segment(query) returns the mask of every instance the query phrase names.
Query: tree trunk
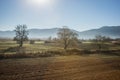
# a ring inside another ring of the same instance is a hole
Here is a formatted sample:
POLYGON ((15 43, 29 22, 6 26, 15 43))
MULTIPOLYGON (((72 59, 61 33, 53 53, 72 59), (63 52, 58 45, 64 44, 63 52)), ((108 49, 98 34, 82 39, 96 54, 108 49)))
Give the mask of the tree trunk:
POLYGON ((101 53, 101 52, 102 47, 100 43, 99 45, 99 53, 101 53))
POLYGON ((23 45, 23 41, 20 41, 20 43, 19 47, 22 47, 23 45))
POLYGON ((66 44, 64 47, 64 50, 68 49, 67 48, 66 44))
POLYGON ((66 43, 64 46, 64 50, 66 51, 68 47, 68 45, 66 43))

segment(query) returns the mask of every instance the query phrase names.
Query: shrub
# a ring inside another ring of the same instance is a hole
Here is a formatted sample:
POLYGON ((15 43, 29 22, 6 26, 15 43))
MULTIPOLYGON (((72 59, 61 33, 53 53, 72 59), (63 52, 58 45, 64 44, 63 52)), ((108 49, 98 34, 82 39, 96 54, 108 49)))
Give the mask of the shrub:
POLYGON ((70 49, 66 51, 66 54, 69 55, 76 54, 80 54, 80 50, 78 49, 70 49))
POLYGON ((0 53, 0 59, 3 59, 4 58, 4 54, 2 53, 0 53))
POLYGON ((26 51, 25 47, 18 47, 16 51, 17 54, 25 54, 26 52, 26 51))
POLYGON ((4 58, 8 59, 6 58, 27 58, 29 56, 26 54, 5 54, 4 57, 4 58))
POLYGON ((36 42, 34 40, 30 40, 30 44, 34 44, 36 42))
POLYGON ((81 53, 85 54, 89 54, 93 53, 89 50, 85 50, 87 49, 81 51, 83 52, 81 53))
POLYGON ((2 51, 3 53, 8 52, 14 52, 18 51, 19 47, 10 47, 2 51))

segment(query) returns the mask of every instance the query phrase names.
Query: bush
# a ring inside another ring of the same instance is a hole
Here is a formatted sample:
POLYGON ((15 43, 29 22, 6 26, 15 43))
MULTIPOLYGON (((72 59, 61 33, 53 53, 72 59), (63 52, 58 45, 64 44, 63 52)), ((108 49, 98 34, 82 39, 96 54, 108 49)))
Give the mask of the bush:
POLYGON ((30 44, 34 44, 36 42, 34 40, 30 40, 30 44))
POLYGON ((78 49, 70 49, 66 51, 66 54, 69 55, 76 54, 80 54, 80 50, 78 49))
POLYGON ((45 53, 49 53, 53 55, 61 55, 63 53, 59 51, 48 51, 45 53))
POLYGON ((18 47, 16 53, 19 54, 25 54, 26 52, 26 51, 25 47, 18 47))
POLYGON ((85 50, 87 49, 83 50, 82 49, 82 53, 86 54, 90 54, 93 53, 89 50, 85 50))
POLYGON ((4 57, 4 58, 8 59, 6 58, 25 58, 30 57, 26 54, 5 54, 4 57))
POLYGON ((2 51, 3 53, 8 52, 14 52, 18 51, 19 47, 10 47, 2 51))
POLYGON ((2 53, 0 53, 0 59, 3 59, 4 58, 4 54, 2 53))
POLYGON ((58 55, 62 55, 62 52, 58 51, 45 51, 43 52, 34 53, 32 56, 35 57, 49 57, 58 55))

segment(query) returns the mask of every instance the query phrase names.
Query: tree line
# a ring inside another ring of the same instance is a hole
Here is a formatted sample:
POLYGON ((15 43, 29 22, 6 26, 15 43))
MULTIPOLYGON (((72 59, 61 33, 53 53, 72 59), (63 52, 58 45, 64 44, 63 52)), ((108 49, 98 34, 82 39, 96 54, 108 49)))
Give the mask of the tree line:
MULTIPOLYGON (((73 44, 71 45, 78 44, 79 40, 78 38, 78 34, 67 27, 65 25, 63 28, 59 29, 58 33, 57 33, 59 44, 60 42, 63 46, 64 50, 68 50, 67 49, 71 44, 73 44)), ((18 25, 16 26, 14 32, 15 30, 16 36, 14 38, 15 42, 16 40, 19 45, 19 47, 23 47, 24 40, 25 41, 29 40, 28 39, 29 31, 28 33, 27 26, 25 25, 18 25)), ((102 48, 102 43, 103 45, 105 41, 109 40, 109 37, 98 35, 96 36, 95 37, 94 41, 95 41, 99 48, 100 51, 102 48)), ((30 42, 33 43, 33 41, 30 42)))

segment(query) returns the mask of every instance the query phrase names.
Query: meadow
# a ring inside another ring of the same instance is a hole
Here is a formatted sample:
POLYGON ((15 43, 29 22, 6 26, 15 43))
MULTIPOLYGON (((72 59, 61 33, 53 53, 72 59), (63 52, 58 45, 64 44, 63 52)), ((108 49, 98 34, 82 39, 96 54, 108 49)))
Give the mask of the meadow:
MULTIPOLYGON (((58 52, 62 52, 60 53, 64 52, 63 46, 57 43, 58 42, 52 43, 53 42, 47 43, 44 42, 46 41, 35 41, 35 42, 34 44, 30 44, 30 42, 28 41, 24 43, 24 47, 23 45, 26 54, 29 53, 33 53, 31 54, 38 53, 43 53, 51 51, 52 53, 52 51, 55 52, 53 51, 58 52)), ((72 51, 74 52, 72 53, 76 52, 80 52, 79 51, 83 52, 84 51, 88 52, 90 51, 97 52, 98 48, 98 45, 93 42, 88 41, 84 41, 84 42, 77 44, 77 46, 69 46, 67 52, 68 50, 68 53, 72 51)), ((15 42, 17 41, 9 40, 2 40, 4 41, 0 41, 0 53, 3 54, 1 53, 8 54, 16 54, 16 50, 17 52, 16 47, 20 46, 15 42)), ((107 52, 114 51, 119 51, 120 49, 120 45, 114 44, 110 42, 107 42, 103 44, 102 47, 102 51, 107 51, 105 52, 109 51, 107 52)))

